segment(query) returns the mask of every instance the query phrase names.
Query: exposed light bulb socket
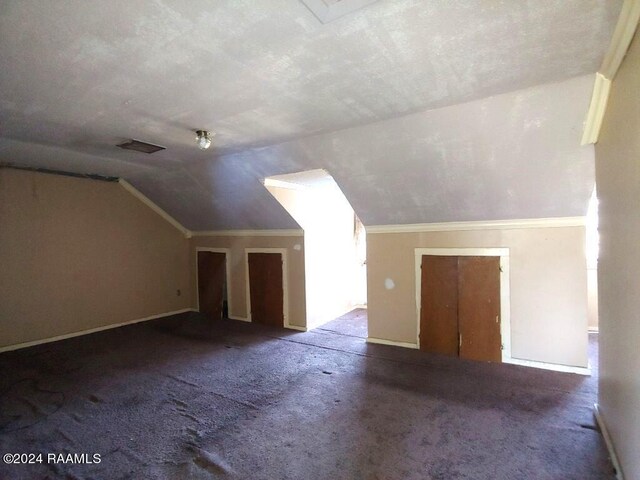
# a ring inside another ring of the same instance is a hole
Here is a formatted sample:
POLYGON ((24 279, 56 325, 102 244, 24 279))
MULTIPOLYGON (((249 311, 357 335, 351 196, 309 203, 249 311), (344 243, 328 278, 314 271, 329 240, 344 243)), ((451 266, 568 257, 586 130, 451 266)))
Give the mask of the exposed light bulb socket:
POLYGON ((205 150, 209 148, 212 142, 211 138, 212 136, 210 132, 203 130, 196 130, 196 140, 197 144, 200 149, 205 150))

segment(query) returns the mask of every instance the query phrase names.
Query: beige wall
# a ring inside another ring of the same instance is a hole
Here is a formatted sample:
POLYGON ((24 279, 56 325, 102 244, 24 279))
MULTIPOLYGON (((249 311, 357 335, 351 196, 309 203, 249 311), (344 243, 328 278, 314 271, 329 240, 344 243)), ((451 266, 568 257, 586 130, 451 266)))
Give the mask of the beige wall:
POLYGON ((0 347, 28 342, 134 320, 157 314, 179 310, 190 307, 188 259, 188 242, 181 233, 115 182, 106 182, 16 170, 4 168, 0 173, 0 347))
POLYGON ((439 232, 367 234, 369 337, 415 344, 417 327, 416 290, 414 248, 510 248, 510 262, 511 348, 512 358, 573 366, 587 366, 587 281, 584 249, 585 227, 558 227, 554 228, 532 228, 439 232), (385 287, 385 279, 391 279, 395 286, 391 290, 385 287))
POLYGON ((191 302, 192 308, 197 308, 197 288, 196 247, 203 247, 225 248, 230 249, 230 285, 228 285, 228 294, 230 298, 229 311, 230 316, 242 319, 246 319, 248 315, 246 293, 246 271, 245 248, 285 248, 287 252, 289 300, 289 324, 302 327, 306 327, 305 304, 304 250, 304 237, 300 236, 195 236, 190 241, 190 248, 189 259, 191 271, 192 293, 191 302))
POLYGON ((598 269, 600 346, 599 403, 603 417, 608 427, 626 479, 640 479, 640 239, 640 38, 637 34, 613 83, 603 127, 596 148, 596 175, 599 204, 600 253, 598 269))

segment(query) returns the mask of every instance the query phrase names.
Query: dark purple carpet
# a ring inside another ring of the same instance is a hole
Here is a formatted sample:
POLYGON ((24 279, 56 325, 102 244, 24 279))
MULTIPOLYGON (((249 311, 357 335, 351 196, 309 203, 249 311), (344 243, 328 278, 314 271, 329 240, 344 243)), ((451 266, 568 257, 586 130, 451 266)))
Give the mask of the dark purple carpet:
POLYGON ((612 470, 592 416, 596 384, 593 378, 506 365, 494 365, 444 358, 410 350, 365 343, 359 338, 326 331, 300 333, 227 320, 212 325, 195 314, 178 316, 0 355, 0 452, 5 453, 100 454, 100 464, 44 463, 31 465, 0 465, 0 478, 9 479, 279 479, 613 479, 612 470))
POLYGON ((327 323, 317 328, 317 330, 326 331, 351 336, 363 338, 367 338, 367 310, 363 308, 356 308, 350 312, 327 323))

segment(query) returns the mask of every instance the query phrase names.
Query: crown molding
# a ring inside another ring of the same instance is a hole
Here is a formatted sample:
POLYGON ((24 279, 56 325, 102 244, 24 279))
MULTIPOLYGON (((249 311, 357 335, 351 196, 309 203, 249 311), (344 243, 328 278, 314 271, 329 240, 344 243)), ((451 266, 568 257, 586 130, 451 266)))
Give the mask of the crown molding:
POLYGON ((194 231, 190 232, 193 237, 218 236, 238 236, 240 237, 255 236, 288 237, 299 237, 304 235, 304 231, 300 229, 265 229, 263 230, 222 230, 200 231, 194 231))
POLYGON ((583 136, 581 142, 582 145, 594 144, 597 142, 605 114, 611 86, 611 81, 599 73, 596 73, 593 91, 590 105, 584 127, 583 136))
POLYGON ((593 92, 583 132, 582 145, 593 144, 597 143, 606 110, 611 84, 618 71, 632 40, 640 20, 640 0, 625 0, 622 7, 612 38, 598 73, 596 73, 593 92))
POLYGON ((364 226, 367 234, 408 233, 458 231, 515 229, 528 228, 548 228, 586 226, 586 217, 555 217, 553 218, 519 219, 513 220, 483 221, 454 222, 440 223, 412 224, 364 226))
POLYGON ((622 7, 608 50, 606 53, 599 71, 602 75, 611 80, 614 78, 620 66, 632 40, 636 29, 640 20, 640 0, 625 0, 622 7))
POLYGON ((122 187, 135 197, 154 211, 183 234, 187 238, 191 238, 191 232, 160 207, 124 179, 120 178, 118 182, 122 187))

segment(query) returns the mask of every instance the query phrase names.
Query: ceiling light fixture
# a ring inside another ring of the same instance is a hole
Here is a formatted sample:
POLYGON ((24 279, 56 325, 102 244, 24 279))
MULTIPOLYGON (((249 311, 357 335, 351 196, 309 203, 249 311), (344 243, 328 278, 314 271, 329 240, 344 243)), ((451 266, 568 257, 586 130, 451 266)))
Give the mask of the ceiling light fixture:
POLYGON ((201 150, 205 150, 209 148, 212 142, 211 138, 213 136, 210 132, 203 130, 196 130, 196 141, 198 146, 201 150))

